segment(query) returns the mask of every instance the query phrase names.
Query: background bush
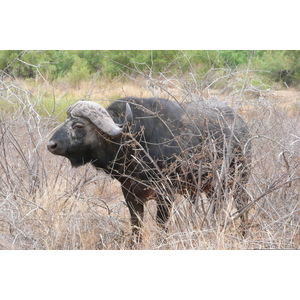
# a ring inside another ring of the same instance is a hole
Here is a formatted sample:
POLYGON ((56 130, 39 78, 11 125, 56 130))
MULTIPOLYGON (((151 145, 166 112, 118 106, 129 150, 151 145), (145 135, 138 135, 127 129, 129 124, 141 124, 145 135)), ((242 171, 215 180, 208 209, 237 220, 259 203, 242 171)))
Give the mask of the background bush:
POLYGON ((296 86, 299 85, 300 75, 300 50, 260 50, 256 51, 252 50, 212 50, 208 51, 204 50, 57 50, 35 51, 13 50, 2 50, 0 53, 0 69, 9 75, 24 78, 34 78, 38 75, 42 75, 49 81, 62 79, 63 78, 76 85, 81 79, 88 79, 90 75, 97 73, 106 78, 111 79, 124 73, 134 75, 136 71, 145 72, 177 74, 184 72, 196 71, 200 76, 205 74, 208 70, 222 68, 233 70, 238 69, 245 69, 249 64, 251 69, 259 71, 262 76, 270 80, 296 86))

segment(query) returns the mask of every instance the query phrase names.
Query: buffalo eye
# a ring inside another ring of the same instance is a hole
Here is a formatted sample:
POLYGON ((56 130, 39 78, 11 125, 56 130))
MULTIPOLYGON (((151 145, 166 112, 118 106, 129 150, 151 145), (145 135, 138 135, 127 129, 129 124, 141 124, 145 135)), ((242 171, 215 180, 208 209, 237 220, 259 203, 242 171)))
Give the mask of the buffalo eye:
POLYGON ((84 128, 84 125, 80 123, 75 123, 74 125, 73 123, 72 129, 75 130, 80 130, 84 128))

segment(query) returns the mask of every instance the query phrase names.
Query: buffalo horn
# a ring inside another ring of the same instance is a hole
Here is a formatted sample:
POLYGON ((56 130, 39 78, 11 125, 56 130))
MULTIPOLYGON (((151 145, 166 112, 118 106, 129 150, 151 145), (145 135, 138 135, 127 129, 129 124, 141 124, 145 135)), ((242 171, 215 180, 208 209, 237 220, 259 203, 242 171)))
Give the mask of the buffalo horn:
POLYGON ((74 104, 68 108, 67 112, 68 116, 75 117, 80 117, 88 120, 96 126, 100 130, 109 136, 114 137, 119 135, 122 133, 122 129, 116 124, 108 113, 102 106, 94 102, 90 101, 79 101, 74 104))

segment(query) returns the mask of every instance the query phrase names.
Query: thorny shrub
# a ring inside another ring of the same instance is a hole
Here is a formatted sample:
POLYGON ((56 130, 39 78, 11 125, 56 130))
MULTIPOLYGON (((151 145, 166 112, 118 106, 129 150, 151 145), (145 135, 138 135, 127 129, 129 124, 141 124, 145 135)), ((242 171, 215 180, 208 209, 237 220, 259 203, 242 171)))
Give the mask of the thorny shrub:
MULTIPOLYGON (((1 82, 0 137, 0 249, 130 249, 130 231, 129 214, 120 190, 119 183, 88 165, 77 169, 72 169, 66 159, 54 156, 47 151, 45 146, 53 129, 60 124, 51 117, 41 117, 35 106, 41 100, 36 98, 27 90, 23 89, 7 78, 1 82)), ((177 197, 173 207, 168 234, 162 233, 155 223, 155 206, 152 201, 148 201, 144 225, 144 240, 136 249, 268 249, 299 248, 300 238, 299 210, 300 180, 300 138, 299 105, 287 110, 272 99, 271 93, 266 97, 248 95, 245 89, 234 96, 231 90, 223 100, 240 111, 249 126, 251 132, 252 152, 251 176, 246 189, 252 201, 243 209, 249 211, 250 219, 245 238, 240 234, 238 214, 232 205, 232 198, 229 190, 223 210, 226 220, 226 224, 218 222, 209 225, 203 223, 203 210, 198 202, 197 207, 182 197, 177 197)), ((195 99, 200 88, 177 81, 168 81, 168 85, 159 83, 159 92, 171 98, 174 88, 186 98, 188 94, 195 99)), ((150 78, 151 84, 155 86, 156 82, 150 78)), ((146 81, 142 81, 142 85, 147 85, 146 81)), ((204 97, 204 92, 199 96, 204 97)))

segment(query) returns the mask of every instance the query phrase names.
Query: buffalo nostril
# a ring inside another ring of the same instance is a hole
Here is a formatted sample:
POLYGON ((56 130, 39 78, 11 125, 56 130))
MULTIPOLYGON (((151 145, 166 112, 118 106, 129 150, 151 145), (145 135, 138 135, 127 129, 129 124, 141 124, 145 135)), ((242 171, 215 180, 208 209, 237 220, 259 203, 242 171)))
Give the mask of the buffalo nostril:
POLYGON ((47 147, 50 152, 54 152, 57 147, 57 143, 53 141, 49 141, 47 145, 47 147))

